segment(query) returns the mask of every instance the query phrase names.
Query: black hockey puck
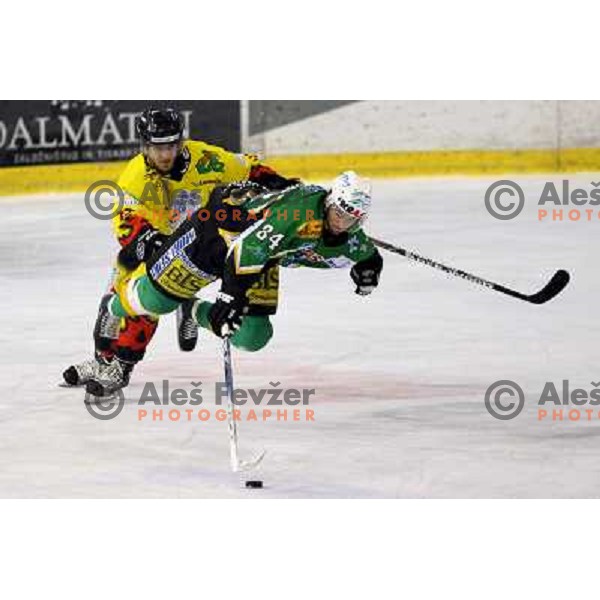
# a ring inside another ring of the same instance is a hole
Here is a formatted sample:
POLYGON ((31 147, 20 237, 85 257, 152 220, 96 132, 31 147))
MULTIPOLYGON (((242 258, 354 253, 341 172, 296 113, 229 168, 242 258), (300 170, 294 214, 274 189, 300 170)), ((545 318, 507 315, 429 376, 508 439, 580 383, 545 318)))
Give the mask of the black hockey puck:
POLYGON ((262 488, 263 486, 263 481, 259 480, 247 480, 245 483, 246 488, 262 488))

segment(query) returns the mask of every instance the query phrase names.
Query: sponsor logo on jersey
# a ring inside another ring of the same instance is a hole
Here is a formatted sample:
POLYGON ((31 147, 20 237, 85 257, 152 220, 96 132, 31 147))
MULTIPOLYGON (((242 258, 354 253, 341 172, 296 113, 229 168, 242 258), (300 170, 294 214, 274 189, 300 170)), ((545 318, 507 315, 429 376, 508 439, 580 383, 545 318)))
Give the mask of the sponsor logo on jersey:
POLYGON ((262 274, 260 278, 247 292, 247 297, 250 305, 258 305, 266 307, 276 308, 278 303, 279 272, 277 267, 268 270, 262 274))
POLYGON ((152 278, 157 279, 165 270, 174 259, 183 254, 185 248, 191 244, 196 238, 196 233, 194 229, 190 229, 172 244, 169 248, 157 261, 150 270, 150 274, 152 278))
POLYGON ((216 279, 206 273, 206 277, 198 276, 190 267, 190 262, 185 260, 185 254, 177 257, 172 261, 161 275, 155 280, 158 285, 168 292, 178 297, 185 298, 189 298, 195 295, 201 289, 216 279))
POLYGON ((170 222, 175 230, 183 221, 200 207, 201 203, 201 198, 200 193, 196 190, 191 191, 187 190, 178 190, 175 196, 170 214, 170 222))
POLYGON ((353 265, 354 261, 346 256, 336 256, 327 258, 315 250, 314 244, 306 244, 299 247, 293 255, 284 258, 281 262, 282 266, 289 267, 317 265, 321 265, 330 268, 346 268, 353 265))
POLYGON ((321 237, 323 228, 323 221, 319 220, 310 220, 305 223, 299 228, 297 232, 297 236, 301 239, 317 239, 321 237))

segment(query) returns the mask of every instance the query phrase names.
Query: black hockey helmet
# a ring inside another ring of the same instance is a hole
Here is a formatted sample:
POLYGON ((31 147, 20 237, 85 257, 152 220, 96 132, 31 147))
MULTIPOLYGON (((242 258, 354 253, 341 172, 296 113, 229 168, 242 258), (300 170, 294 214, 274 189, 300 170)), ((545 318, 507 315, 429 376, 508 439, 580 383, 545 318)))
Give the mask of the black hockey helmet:
POLYGON ((138 118, 136 122, 136 129, 142 141, 148 144, 163 144, 179 142, 183 138, 184 126, 183 119, 180 113, 174 109, 170 108, 164 109, 149 109, 144 111, 138 118))

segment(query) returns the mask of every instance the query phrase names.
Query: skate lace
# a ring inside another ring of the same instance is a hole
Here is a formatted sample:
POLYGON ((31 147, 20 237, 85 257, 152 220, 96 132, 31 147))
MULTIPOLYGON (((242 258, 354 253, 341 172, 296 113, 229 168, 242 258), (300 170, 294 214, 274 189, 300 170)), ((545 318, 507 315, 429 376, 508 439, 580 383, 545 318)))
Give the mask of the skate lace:
POLYGON ((197 326, 193 319, 188 318, 183 320, 181 325, 182 337, 185 339, 191 339, 197 337, 197 326))
POLYGON ((101 382, 115 383, 119 383, 123 381, 125 377, 124 369, 122 365, 118 360, 114 359, 109 363, 105 366, 100 368, 98 373, 97 380, 101 382))
POLYGON ((94 357, 81 363, 75 366, 76 370, 81 378, 89 378, 93 377, 98 373, 99 367, 98 361, 94 357))

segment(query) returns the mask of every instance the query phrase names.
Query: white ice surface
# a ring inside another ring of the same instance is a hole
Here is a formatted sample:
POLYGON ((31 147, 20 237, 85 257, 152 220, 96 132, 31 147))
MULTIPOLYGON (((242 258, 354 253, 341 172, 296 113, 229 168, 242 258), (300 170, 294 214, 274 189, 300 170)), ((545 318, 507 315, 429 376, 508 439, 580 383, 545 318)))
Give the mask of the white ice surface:
MULTIPOLYGON (((355 296, 346 271, 283 270, 281 309, 274 320, 275 335, 268 348, 254 355, 235 352, 235 383, 241 387, 268 387, 271 381, 281 381, 281 387, 316 387, 315 422, 240 423, 241 454, 263 447, 269 451, 259 472, 252 477, 265 480, 262 491, 242 489, 239 476, 229 473, 227 428, 225 422, 138 422, 136 402, 145 382, 169 379, 172 387, 190 388, 190 382, 202 380, 206 408, 215 409, 210 389, 223 375, 218 341, 204 333, 196 353, 184 354, 177 350, 173 315, 164 318, 145 362, 136 370, 122 415, 109 422, 92 419, 84 407, 82 390, 57 388, 63 368, 90 355, 92 327, 114 248, 108 225, 88 216, 80 196, 2 199, 3 228, 0 238, 1 325, 0 330, 0 497, 596 497, 600 495, 600 421, 551 423, 536 421, 537 399, 545 381, 566 379, 583 388, 600 379, 596 356, 598 336, 600 222, 538 223, 535 218, 541 178, 519 177, 529 197, 525 211, 514 221, 497 221, 487 214, 482 199, 492 178, 376 181, 374 211, 368 229, 374 234, 450 264, 528 292, 540 288, 557 267, 570 270, 574 280, 561 296, 545 306, 536 306, 482 290, 428 268, 409 265, 404 258, 386 254, 381 285, 369 299, 355 296), (525 411, 507 423, 493 419, 484 409, 483 394, 491 383, 502 378, 516 380, 527 392, 525 411)), ((588 190, 594 175, 577 178, 588 190)))

